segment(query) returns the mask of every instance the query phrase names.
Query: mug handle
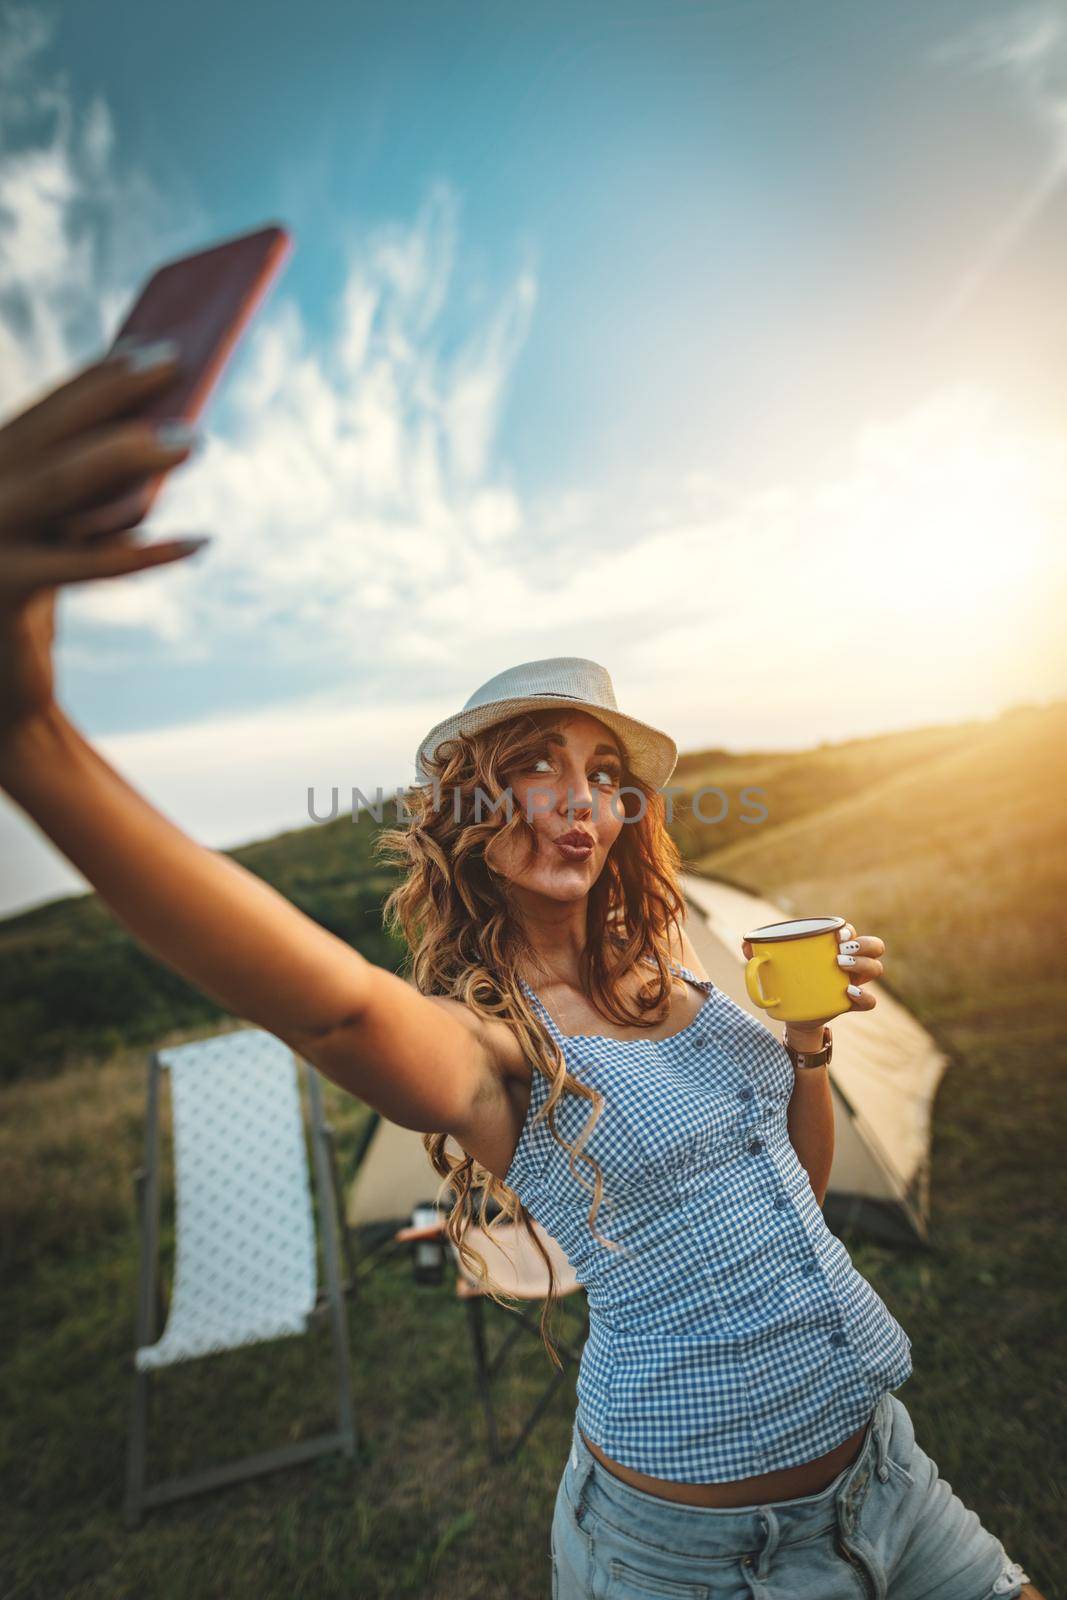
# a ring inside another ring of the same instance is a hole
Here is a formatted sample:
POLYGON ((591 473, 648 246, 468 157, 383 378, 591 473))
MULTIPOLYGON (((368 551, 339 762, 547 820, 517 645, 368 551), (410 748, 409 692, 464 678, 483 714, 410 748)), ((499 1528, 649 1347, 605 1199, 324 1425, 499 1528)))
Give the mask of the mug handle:
POLYGON ((763 995, 759 974, 762 967, 770 964, 770 958, 764 955, 752 957, 745 966, 745 980, 748 993, 754 1003, 764 1009, 780 1004, 779 998, 768 998, 763 995))

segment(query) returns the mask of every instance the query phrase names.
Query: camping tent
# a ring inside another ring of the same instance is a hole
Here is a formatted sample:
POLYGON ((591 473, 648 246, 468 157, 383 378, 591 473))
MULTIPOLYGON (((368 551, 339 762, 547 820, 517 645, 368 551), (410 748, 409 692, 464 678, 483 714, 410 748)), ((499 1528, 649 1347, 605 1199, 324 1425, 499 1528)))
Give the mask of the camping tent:
MULTIPOLYGON (((834 1056, 829 1071, 835 1114, 835 1153, 823 1212, 835 1232, 846 1226, 885 1240, 924 1240, 927 1234, 931 1105, 948 1060, 906 1009, 874 981, 878 1006, 865 1015, 843 1015, 834 1021, 834 1056)), ((751 1003, 745 987, 742 936, 748 930, 798 914, 822 914, 825 908, 785 908, 716 880, 689 873, 682 880, 688 908, 687 932, 711 980, 738 1004, 780 1036, 782 1026, 751 1003)), ((352 1227, 409 1219, 415 1204, 435 1196, 441 1181, 428 1160, 420 1133, 397 1126, 377 1114, 368 1127, 347 1196, 347 1219, 352 1227)))

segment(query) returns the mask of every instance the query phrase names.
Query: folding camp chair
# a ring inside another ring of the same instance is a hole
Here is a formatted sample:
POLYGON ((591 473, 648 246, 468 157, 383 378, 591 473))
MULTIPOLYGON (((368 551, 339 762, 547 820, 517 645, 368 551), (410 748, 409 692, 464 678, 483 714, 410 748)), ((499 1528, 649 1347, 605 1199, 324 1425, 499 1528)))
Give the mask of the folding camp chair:
MULTIPOLYGON (((524 1227, 514 1223, 500 1223, 490 1231, 471 1224, 464 1241, 484 1260, 494 1288, 506 1295, 527 1302, 525 1310, 502 1312, 514 1320, 492 1360, 488 1360, 484 1304, 489 1296, 463 1262, 455 1245, 448 1240, 457 1272, 454 1292, 467 1308, 477 1387, 485 1414, 490 1458, 494 1463, 512 1460, 520 1451, 567 1376, 571 1366, 579 1361, 588 1331, 588 1303, 583 1304, 581 1333, 575 1347, 561 1337, 552 1338, 561 1358, 562 1368, 554 1371, 523 1427, 509 1446, 502 1444, 493 1401, 493 1383, 515 1341, 528 1332, 544 1350, 539 1328, 540 1304, 549 1293, 548 1270, 524 1227)), ((573 1268, 557 1242, 532 1218, 534 1229, 552 1261, 558 1294, 563 1299, 581 1289, 573 1268)), ((445 1232, 444 1215, 426 1227, 407 1226, 395 1232, 396 1241, 441 1240, 445 1232)), ((487 1208, 487 1221, 492 1220, 493 1207, 487 1208)))
POLYGON ((282 1040, 259 1028, 245 1028, 153 1053, 149 1062, 144 1168, 136 1174, 141 1242, 133 1393, 127 1461, 126 1520, 136 1526, 145 1509, 338 1450, 352 1458, 356 1447, 345 1308, 339 1269, 337 1199, 318 1074, 305 1062, 326 1284, 325 1294, 319 1293, 315 1228, 296 1056, 282 1040), (328 1308, 337 1372, 337 1429, 313 1438, 150 1486, 145 1483, 148 1386, 150 1372, 211 1354, 307 1332, 312 1315, 328 1308), (159 1225, 159 1090, 162 1069, 170 1071, 173 1122, 176 1238, 173 1290, 164 1331, 157 1288, 159 1225))

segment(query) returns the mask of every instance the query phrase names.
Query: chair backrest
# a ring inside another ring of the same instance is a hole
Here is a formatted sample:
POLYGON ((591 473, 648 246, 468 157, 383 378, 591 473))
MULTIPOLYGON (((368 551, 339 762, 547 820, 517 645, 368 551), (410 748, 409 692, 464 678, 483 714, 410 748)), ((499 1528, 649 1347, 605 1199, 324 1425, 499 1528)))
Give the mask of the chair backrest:
POLYGON ((259 1028, 248 1028, 157 1051, 155 1060, 170 1071, 174 1138, 176 1228, 174 1297, 226 1315, 237 1303, 266 1310, 279 1303, 312 1311, 317 1295, 316 1239, 296 1058, 284 1041, 259 1028))

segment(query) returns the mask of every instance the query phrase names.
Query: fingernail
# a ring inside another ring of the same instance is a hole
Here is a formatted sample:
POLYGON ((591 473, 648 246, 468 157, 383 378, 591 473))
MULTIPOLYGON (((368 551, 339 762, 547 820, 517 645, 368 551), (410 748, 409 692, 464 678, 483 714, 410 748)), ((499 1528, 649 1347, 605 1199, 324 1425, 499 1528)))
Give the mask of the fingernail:
POLYGON ((860 998, 863 992, 859 986, 849 985, 846 990, 847 994, 854 998, 860 998))
POLYGON ((132 338, 126 338, 117 342, 113 353, 121 358, 129 371, 137 373, 148 371, 178 359, 179 347, 174 339, 164 339, 144 345, 132 338))
POLYGON ((858 952, 860 948, 860 941, 857 939, 844 942, 840 945, 840 953, 847 953, 858 952))
POLYGON ((839 954, 836 959, 838 964, 843 967, 851 967, 856 964, 856 960, 855 956, 849 955, 839 954))
POLYGON ((191 536, 184 538, 176 539, 173 543, 175 548, 180 550, 184 553, 191 553, 212 542, 212 536, 191 536))
POLYGON ((179 450, 188 448, 197 442, 198 437, 195 429, 190 424, 178 419, 164 421, 156 425, 155 434, 160 445, 166 450, 179 450))

